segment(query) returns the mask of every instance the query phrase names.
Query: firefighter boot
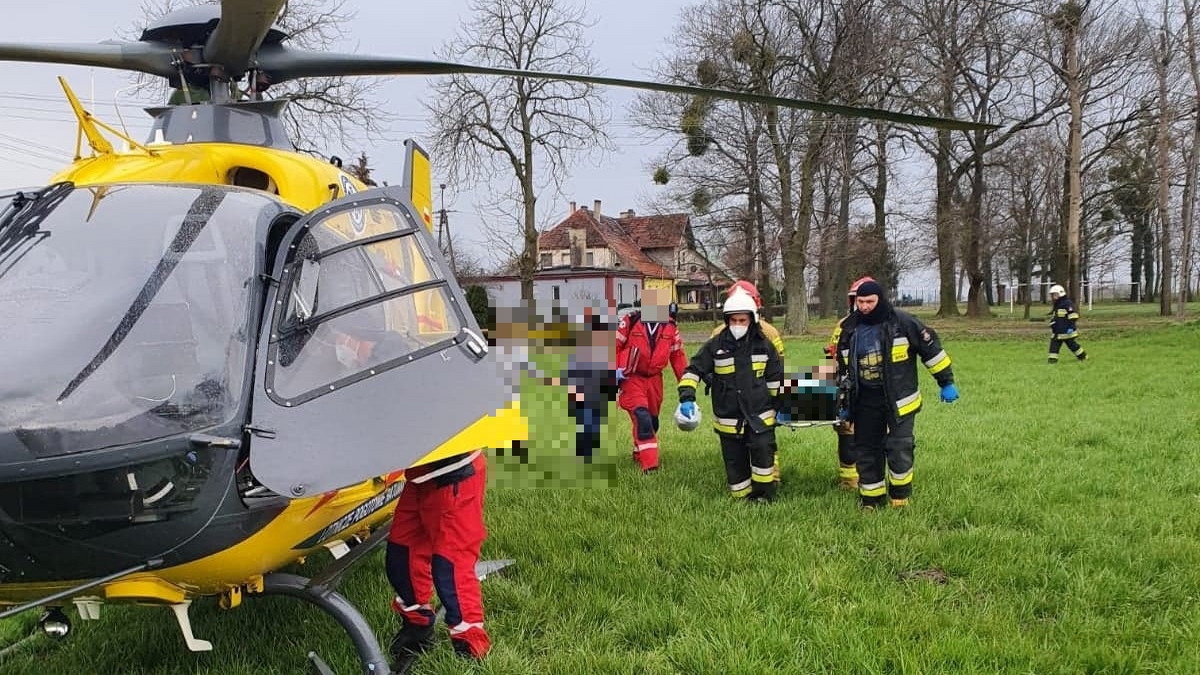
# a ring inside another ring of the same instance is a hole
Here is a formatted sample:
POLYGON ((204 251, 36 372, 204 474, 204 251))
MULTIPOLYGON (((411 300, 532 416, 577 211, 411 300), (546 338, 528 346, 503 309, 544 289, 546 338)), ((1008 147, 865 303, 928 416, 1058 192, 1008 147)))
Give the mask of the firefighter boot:
POLYGON ((859 477, 857 471, 856 465, 853 464, 847 465, 839 463, 839 485, 841 489, 848 491, 857 491, 859 482, 859 477))
POLYGON ((909 498, 892 498, 890 501, 891 508, 895 508, 902 509, 907 507, 909 503, 909 498))

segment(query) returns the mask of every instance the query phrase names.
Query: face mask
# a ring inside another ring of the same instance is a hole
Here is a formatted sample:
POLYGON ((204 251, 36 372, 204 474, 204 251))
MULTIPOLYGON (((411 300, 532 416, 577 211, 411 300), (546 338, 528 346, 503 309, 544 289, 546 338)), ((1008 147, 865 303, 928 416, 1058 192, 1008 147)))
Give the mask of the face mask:
POLYGON ((748 331, 749 326, 742 325, 738 325, 734 326, 730 325, 729 329, 734 338, 738 340, 742 339, 746 335, 748 331))

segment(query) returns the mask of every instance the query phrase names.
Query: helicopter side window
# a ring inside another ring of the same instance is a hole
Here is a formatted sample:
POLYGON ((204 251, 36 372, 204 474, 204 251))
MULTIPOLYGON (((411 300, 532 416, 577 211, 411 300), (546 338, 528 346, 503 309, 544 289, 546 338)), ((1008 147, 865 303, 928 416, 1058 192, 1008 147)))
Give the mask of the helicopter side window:
POLYGON ((331 384, 374 374, 380 369, 409 361, 457 336, 463 324, 452 308, 449 289, 417 235, 416 228, 389 205, 374 205, 337 213, 314 225, 297 243, 282 290, 286 295, 272 385, 274 395, 289 401, 310 397, 329 390, 331 384))

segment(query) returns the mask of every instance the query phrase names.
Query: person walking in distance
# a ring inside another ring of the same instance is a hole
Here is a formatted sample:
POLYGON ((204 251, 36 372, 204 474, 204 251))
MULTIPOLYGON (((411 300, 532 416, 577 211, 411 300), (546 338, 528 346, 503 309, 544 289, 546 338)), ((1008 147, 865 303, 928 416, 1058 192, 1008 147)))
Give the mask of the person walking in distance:
POLYGON ((1067 296, 1063 286, 1055 284, 1048 290, 1053 303, 1050 323, 1052 334, 1049 347, 1048 364, 1057 364, 1060 349, 1063 343, 1080 362, 1086 360, 1087 354, 1077 341, 1078 333, 1076 322, 1079 318, 1078 312, 1071 300, 1067 296))

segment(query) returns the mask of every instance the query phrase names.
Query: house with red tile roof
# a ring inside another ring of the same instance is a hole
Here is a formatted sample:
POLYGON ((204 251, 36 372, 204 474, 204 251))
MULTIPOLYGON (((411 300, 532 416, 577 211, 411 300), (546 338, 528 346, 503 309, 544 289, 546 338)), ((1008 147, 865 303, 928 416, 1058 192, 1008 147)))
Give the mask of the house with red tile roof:
POLYGON ((602 214, 600 200, 595 200, 593 208, 578 207, 571 201, 567 217, 539 237, 539 263, 543 271, 558 268, 588 268, 638 273, 642 278, 643 288, 668 288, 682 309, 709 308, 717 292, 733 283, 728 274, 697 251, 689 214, 683 213, 639 216, 631 208, 615 217, 602 214))

